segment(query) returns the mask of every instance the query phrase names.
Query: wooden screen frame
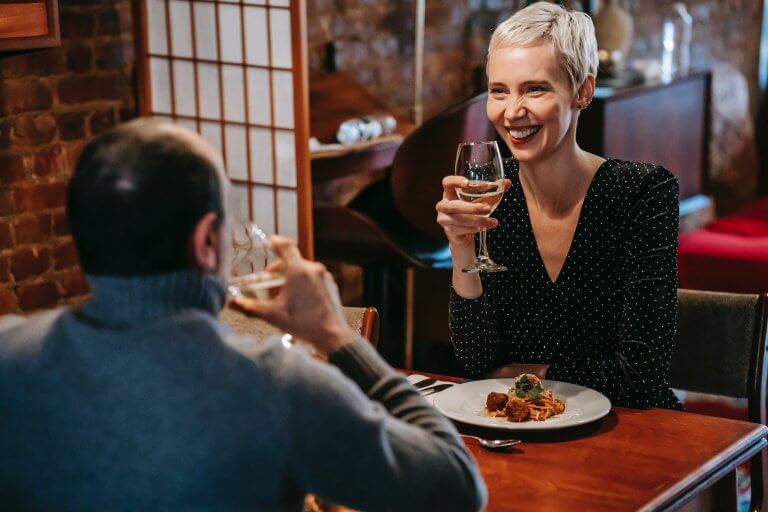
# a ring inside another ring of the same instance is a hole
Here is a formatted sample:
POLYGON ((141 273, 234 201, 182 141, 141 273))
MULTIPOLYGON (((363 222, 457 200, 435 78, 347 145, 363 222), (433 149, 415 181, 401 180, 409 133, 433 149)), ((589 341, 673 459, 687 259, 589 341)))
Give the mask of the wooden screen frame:
MULTIPOLYGON (((309 115, 306 11, 305 0, 291 0, 289 9, 291 20, 292 68, 294 100, 294 134, 296 165, 296 184, 298 245, 303 255, 309 259, 314 259, 314 252, 311 179, 309 151, 309 115)), ((140 117, 151 115, 152 95, 149 65, 147 0, 133 0, 133 7, 136 73, 135 72, 136 106, 136 114, 140 117)), ((238 2, 230 0, 231 3, 243 4, 242 0, 238 2)))
POLYGON ((0 52, 45 48, 59 46, 61 42, 60 35, 58 4, 58 0, 10 0, 0 2, 0 52), (32 24, 19 30, 18 23, 19 19, 29 18, 31 12, 42 5, 46 9, 43 17, 45 32, 39 33, 43 25, 32 24), (9 28, 5 24, 10 24, 16 27, 17 31, 11 32, 15 35, 10 37, 6 35, 9 28), (32 35, 24 35, 28 31, 32 35))

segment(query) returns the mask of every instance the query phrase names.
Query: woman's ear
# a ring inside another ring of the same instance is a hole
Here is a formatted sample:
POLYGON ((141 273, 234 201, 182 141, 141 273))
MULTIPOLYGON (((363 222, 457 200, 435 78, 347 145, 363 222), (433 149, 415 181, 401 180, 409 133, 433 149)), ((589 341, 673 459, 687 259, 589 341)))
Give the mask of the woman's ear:
POLYGON ((217 227, 217 217, 215 213, 209 212, 200 219, 194 226, 189 242, 190 263, 192 267, 209 273, 217 271, 220 264, 219 260, 219 249, 220 239, 217 227))
POLYGON ((591 102, 595 92, 595 75, 590 73, 589 73, 577 91, 576 100, 576 109, 582 110, 588 106, 591 102))

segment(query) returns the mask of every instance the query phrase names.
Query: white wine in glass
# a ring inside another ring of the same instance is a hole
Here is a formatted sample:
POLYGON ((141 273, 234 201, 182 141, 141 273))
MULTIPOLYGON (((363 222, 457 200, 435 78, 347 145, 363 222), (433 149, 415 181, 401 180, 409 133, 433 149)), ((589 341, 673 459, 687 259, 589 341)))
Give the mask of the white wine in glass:
MULTIPOLYGON (((465 178, 469 181, 468 186, 456 189, 459 199, 467 202, 485 204, 490 206, 490 212, 485 216, 490 216, 501 201, 504 191, 504 170, 500 152, 497 144, 494 140, 487 142, 474 142, 460 143, 458 147, 455 168, 455 174, 465 178)), ((480 232, 480 247, 479 254, 471 265, 462 269, 463 272, 471 273, 482 272, 495 272, 506 271, 507 268, 494 262, 490 257, 488 253, 485 229, 480 232)))

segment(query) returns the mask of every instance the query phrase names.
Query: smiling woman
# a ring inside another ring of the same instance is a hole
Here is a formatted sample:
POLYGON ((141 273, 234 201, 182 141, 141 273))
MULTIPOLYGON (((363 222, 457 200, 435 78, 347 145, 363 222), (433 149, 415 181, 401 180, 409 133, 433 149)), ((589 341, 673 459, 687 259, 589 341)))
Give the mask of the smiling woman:
POLYGON ((554 4, 540 2, 518 12, 495 29, 489 48, 487 115, 513 155, 505 164, 510 187, 490 220, 479 205, 457 201, 459 191, 466 185, 460 176, 444 179, 444 198, 437 204, 438 220, 450 242, 454 268, 450 318, 451 335, 457 356, 471 375, 513 376, 528 372, 593 388, 605 393, 614 403, 632 407, 681 407, 666 383, 675 322, 678 184, 670 172, 659 166, 603 158, 580 149, 575 138, 580 111, 588 106, 594 93, 597 68, 597 46, 591 19, 583 13, 570 12, 554 4), (509 271, 492 274, 467 274, 459 271, 475 258, 475 232, 498 226, 489 236, 490 255, 509 271))

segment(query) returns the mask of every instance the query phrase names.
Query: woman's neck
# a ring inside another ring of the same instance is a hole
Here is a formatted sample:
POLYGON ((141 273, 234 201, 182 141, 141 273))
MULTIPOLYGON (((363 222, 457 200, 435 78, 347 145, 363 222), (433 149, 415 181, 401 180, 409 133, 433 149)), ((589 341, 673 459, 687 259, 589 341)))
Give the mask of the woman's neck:
POLYGON ((575 142, 571 145, 566 146, 544 159, 533 162, 520 162, 520 179, 529 200, 534 202, 537 208, 555 215, 566 213, 582 201, 596 172, 605 159, 582 150, 575 142))

